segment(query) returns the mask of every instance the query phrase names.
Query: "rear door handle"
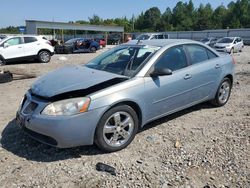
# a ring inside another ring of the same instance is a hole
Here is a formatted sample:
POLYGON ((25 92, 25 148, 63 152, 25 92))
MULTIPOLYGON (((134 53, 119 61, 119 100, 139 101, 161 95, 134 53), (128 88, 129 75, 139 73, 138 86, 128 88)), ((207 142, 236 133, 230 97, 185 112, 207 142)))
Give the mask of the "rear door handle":
POLYGON ((22 48, 20 45, 18 48, 22 48))
POLYGON ((186 74, 184 77, 185 80, 187 80, 193 77, 189 74, 186 74))
POLYGON ((220 65, 218 64, 217 63, 215 67, 216 69, 220 68, 220 65))

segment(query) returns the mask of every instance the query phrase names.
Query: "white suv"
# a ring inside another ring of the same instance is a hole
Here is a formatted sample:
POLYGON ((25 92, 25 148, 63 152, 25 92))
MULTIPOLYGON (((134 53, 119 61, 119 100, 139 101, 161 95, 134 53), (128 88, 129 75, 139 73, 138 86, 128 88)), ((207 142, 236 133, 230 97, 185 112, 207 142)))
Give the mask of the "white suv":
POLYGON ((43 63, 47 63, 50 61, 51 57, 54 53, 54 47, 52 47, 51 43, 45 38, 41 36, 23 35, 25 36, 11 36, 7 37, 0 41, 0 64, 4 64, 8 62, 31 59, 37 59, 41 62, 43 63))
POLYGON ((136 39, 128 41, 127 43, 130 44, 137 44, 139 40, 140 41, 145 40, 161 39, 169 39, 169 35, 165 33, 144 33, 136 37, 136 39))

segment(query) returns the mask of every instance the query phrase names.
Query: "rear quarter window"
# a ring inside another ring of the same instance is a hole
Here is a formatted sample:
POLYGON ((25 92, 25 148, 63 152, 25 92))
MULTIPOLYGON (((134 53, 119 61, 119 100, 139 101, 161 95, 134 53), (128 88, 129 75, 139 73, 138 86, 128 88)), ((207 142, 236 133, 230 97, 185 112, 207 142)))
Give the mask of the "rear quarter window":
POLYGON ((186 45, 186 50, 190 59, 192 64, 197 64, 217 57, 217 55, 208 49, 202 46, 198 45, 186 45))

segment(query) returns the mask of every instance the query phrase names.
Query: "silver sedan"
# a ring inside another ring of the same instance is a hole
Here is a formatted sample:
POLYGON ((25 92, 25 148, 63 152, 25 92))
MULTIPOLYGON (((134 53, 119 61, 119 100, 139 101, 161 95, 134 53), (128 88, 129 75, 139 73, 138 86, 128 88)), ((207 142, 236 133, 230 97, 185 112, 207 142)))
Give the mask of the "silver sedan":
POLYGON ((75 66, 68 66, 47 74, 36 81, 27 92, 18 110, 16 119, 20 127, 33 138, 44 143, 61 148, 95 144, 104 151, 111 152, 123 149, 131 143, 139 129, 148 123, 162 117, 184 109, 205 101, 209 101, 216 106, 222 106, 226 104, 229 98, 233 82, 234 62, 231 56, 226 54, 221 54, 204 44, 189 40, 151 40, 130 44, 120 45, 100 55, 85 65, 75 66))

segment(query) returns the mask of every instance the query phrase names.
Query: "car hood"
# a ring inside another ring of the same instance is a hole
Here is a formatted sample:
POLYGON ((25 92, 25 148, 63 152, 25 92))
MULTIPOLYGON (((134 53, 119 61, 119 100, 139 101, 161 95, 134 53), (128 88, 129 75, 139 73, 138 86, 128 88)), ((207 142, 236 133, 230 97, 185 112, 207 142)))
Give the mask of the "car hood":
POLYGON ((220 47, 225 47, 231 45, 233 43, 216 43, 215 46, 220 47))
MULTIPOLYGON (((68 67, 61 68, 55 71, 51 72, 37 80, 31 87, 31 92, 36 95, 42 97, 49 98, 65 93, 80 90, 87 89, 96 85, 118 78, 129 78, 124 76, 111 73, 103 71, 92 69, 85 66, 66 66, 68 67)), ((111 84, 112 86, 112 81, 111 84)))

